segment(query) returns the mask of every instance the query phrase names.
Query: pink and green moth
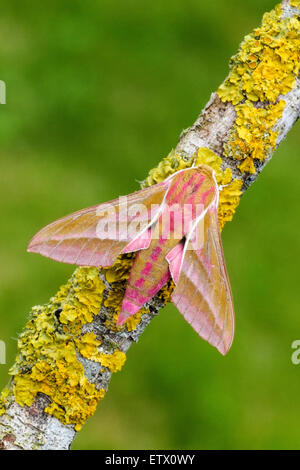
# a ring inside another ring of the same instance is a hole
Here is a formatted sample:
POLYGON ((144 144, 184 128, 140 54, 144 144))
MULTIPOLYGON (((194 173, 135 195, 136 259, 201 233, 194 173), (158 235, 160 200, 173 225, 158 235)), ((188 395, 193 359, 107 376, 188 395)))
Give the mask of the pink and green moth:
POLYGON ((28 251, 38 253, 58 261, 83 266, 107 267, 112 265, 120 254, 136 252, 117 322, 121 326, 125 320, 139 311, 171 278, 176 285, 171 298, 179 311, 201 337, 217 348, 222 354, 226 354, 232 343, 234 331, 234 314, 232 296, 224 259, 217 214, 219 195, 219 190, 213 170, 206 165, 180 170, 169 177, 165 181, 112 201, 75 212, 52 223, 39 231, 33 238, 28 247, 28 251))

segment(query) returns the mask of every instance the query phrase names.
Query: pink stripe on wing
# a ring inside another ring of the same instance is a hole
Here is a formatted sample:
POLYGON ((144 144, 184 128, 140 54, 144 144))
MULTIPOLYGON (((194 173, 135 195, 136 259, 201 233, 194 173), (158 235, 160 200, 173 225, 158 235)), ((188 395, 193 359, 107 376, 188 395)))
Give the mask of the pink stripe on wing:
POLYGON ((151 256, 150 255, 151 260, 155 262, 158 258, 161 253, 162 249, 161 247, 157 246, 153 249, 151 256))
POLYGON ((193 205, 199 189, 201 186, 205 178, 205 176, 200 174, 199 177, 200 177, 198 182, 196 184, 193 193, 189 199, 187 200, 187 204, 191 204, 193 205))
POLYGON ((153 267, 152 263, 148 262, 147 262, 144 268, 141 273, 142 275, 147 276, 149 275, 152 269, 152 265, 153 267))
POLYGON ((144 305, 144 304, 148 299, 149 298, 142 296, 144 295, 140 295, 138 291, 128 286, 125 293, 125 297, 124 300, 127 299, 133 300, 133 301, 137 302, 140 306, 140 307, 144 305))
POLYGON ((140 288, 142 287, 145 281, 145 280, 144 278, 140 278, 136 281, 135 286, 135 287, 140 288))
POLYGON ((215 190, 213 186, 210 189, 203 193, 201 199, 201 203, 205 205, 206 200, 209 195, 215 190))
POLYGON ((169 201, 174 192, 175 192, 180 184, 183 177, 183 171, 181 174, 177 176, 178 180, 176 183, 173 180, 171 186, 168 192, 167 193, 167 197, 165 198, 169 201))
POLYGON ((129 316, 134 314, 141 308, 132 302, 128 300, 124 299, 123 303, 122 304, 122 312, 125 312, 130 314, 129 316))
MULTIPOLYGON (((187 188, 194 183, 194 181, 198 176, 199 174, 195 173, 197 174, 193 174, 191 178, 186 182, 180 190, 180 191, 176 196, 172 202, 175 203, 179 203, 182 201, 182 197, 187 188)), ((201 174, 200 176, 202 176, 201 174)))
POLYGON ((153 288, 148 291, 149 298, 153 297, 169 280, 170 279, 170 275, 169 268, 160 280, 153 288))

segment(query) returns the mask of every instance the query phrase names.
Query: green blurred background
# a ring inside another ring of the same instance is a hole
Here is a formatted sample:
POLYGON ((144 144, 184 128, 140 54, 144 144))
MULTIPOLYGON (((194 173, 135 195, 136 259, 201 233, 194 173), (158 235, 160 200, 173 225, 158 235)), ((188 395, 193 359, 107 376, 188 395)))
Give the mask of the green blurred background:
MULTIPOLYGON (((181 130, 189 126, 228 72, 228 60, 236 51, 243 36, 259 25, 263 12, 272 9, 275 3, 271 0, 215 0, 207 2, 200 0, 115 0, 5 1, 1 7, 0 30, 1 79, 7 83, 7 104, 0 106, 0 197, 1 203, 0 286, 0 338, 7 343, 7 365, 0 365, 0 386, 4 386, 8 379, 7 373, 16 353, 16 338, 22 329, 32 305, 46 302, 71 275, 74 267, 26 253, 26 246, 31 236, 45 224, 72 211, 134 191, 150 169, 176 145, 181 130)), ((236 316, 236 333, 233 347, 225 358, 197 336, 172 305, 166 307, 147 329, 139 342, 131 348, 123 371, 112 378, 109 393, 75 440, 73 449, 258 449, 299 448, 300 393, 300 367, 291 363, 291 341, 300 338, 299 311, 299 174, 300 170, 298 130, 295 126, 255 185, 245 194, 234 220, 223 232, 224 248, 235 300, 236 316)))

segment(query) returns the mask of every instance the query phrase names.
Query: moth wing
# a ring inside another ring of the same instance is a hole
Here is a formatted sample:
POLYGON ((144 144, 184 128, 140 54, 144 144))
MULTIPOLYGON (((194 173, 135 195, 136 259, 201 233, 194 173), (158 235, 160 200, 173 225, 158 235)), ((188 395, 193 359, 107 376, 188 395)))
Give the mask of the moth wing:
MULTIPOLYGON (((103 204, 94 206, 81 210, 59 219, 43 228, 32 238, 27 249, 30 252, 39 253, 54 260, 72 264, 87 266, 111 266, 119 255, 126 250, 127 245, 139 236, 144 239, 135 245, 140 248, 147 246, 150 242, 148 227, 155 219, 160 211, 164 196, 169 186, 169 182, 163 182, 131 194, 103 204)), ((132 246, 130 251, 134 251, 136 247, 132 246)))
POLYGON ((213 206, 199 222, 194 229, 184 253, 179 278, 172 296, 172 300, 180 312, 198 334, 225 355, 231 347, 234 333, 234 310, 231 290, 226 268, 218 222, 216 206, 213 206))

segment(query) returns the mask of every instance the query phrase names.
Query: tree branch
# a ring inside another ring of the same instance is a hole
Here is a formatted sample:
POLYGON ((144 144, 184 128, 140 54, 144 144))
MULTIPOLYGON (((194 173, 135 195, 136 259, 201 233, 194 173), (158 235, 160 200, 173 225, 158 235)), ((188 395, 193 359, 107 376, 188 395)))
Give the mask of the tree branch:
MULTIPOLYGON (((102 400, 108 388, 112 373, 120 370, 126 359, 126 352, 132 343, 137 341, 151 320, 170 299, 173 286, 171 281, 138 313, 127 321, 124 327, 118 329, 116 322, 134 255, 125 255, 117 260, 114 266, 99 270, 95 268, 78 268, 70 279, 46 305, 33 308, 28 322, 18 341, 18 356, 11 370, 12 378, 8 387, 2 392, 0 406, 0 447, 4 449, 68 449, 76 433, 87 419, 95 412, 98 402, 102 400)), ((299 117, 300 109, 299 46, 300 42, 298 17, 300 8, 299 0, 284 0, 279 6, 264 16, 262 25, 244 39, 236 56, 231 59, 230 73, 217 92, 212 94, 209 102, 192 127, 183 132, 176 148, 151 171, 142 186, 147 186, 161 181, 174 172, 190 166, 195 158, 199 164, 206 163, 215 169, 218 183, 224 187, 220 195, 219 218, 221 228, 232 219, 241 195, 256 179, 279 145, 299 117)))

